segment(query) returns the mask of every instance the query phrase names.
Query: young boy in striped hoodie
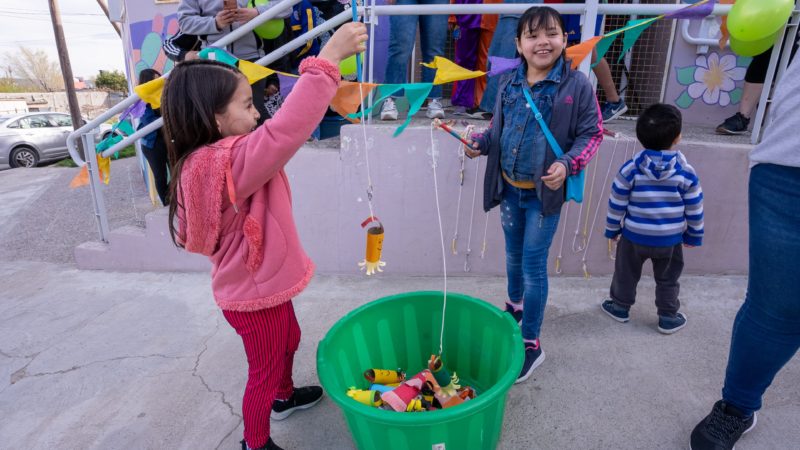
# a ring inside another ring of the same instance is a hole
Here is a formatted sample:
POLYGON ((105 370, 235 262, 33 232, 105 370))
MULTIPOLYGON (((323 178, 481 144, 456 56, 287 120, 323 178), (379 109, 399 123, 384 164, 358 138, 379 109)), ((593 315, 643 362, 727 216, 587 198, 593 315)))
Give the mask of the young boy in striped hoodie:
POLYGON ((644 148, 622 166, 613 183, 610 195, 605 236, 618 241, 614 271, 610 291, 610 297, 601 304, 603 311, 616 320, 623 323, 629 321, 629 309, 635 303, 636 288, 641 276, 642 266, 647 259, 651 259, 656 283, 655 301, 659 318, 658 331, 665 334, 671 334, 683 328, 687 322, 685 314, 679 312, 679 280, 683 267, 682 247, 696 247, 702 244, 703 230, 703 196, 698 177, 681 152, 674 149, 681 137, 682 118, 678 108, 665 104, 653 104, 639 116, 636 128, 637 138, 644 148))

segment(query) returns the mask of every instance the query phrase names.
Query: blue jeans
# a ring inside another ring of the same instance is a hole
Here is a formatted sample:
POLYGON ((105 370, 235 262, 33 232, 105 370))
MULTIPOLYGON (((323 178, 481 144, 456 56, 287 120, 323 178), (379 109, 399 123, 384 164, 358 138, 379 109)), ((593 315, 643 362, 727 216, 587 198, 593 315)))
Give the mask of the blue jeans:
POLYGON ((501 221, 506 243, 506 263, 508 282, 508 297, 512 301, 524 300, 524 311, 522 325, 522 334, 524 339, 538 339, 548 294, 547 261, 550 246, 559 222, 559 215, 541 216, 542 205, 534 189, 520 189, 505 183, 503 197, 501 204, 501 221))
POLYGON ((797 280, 797 264, 800 259, 800 168, 759 163, 751 171, 749 189, 749 278, 745 300, 734 321, 730 352, 722 396, 725 401, 747 413, 760 409, 762 396, 778 372, 795 354, 800 346, 800 285, 797 280))
MULTIPOLYGON (((518 22, 521 15, 501 15, 498 21, 488 52, 488 56, 494 56, 506 58, 514 58, 518 56, 515 43, 517 27, 518 22)), ((487 77, 487 84, 480 105, 481 110, 493 113, 498 92, 498 86, 499 76, 487 77)), ((510 0, 503 3, 542 3, 543 0, 510 0)), ((489 70, 492 64, 489 64, 489 70)))
MULTIPOLYGON (((408 65, 412 49, 416 39, 417 23, 420 23, 420 36, 423 62, 431 62, 435 56, 444 56, 444 48, 448 30, 448 15, 441 15, 405 16, 390 16, 390 32, 388 57, 384 82, 388 84, 407 83, 408 65)), ((448 4, 448 0, 396 0, 396 5, 413 5, 448 4)), ((436 70, 422 67, 422 82, 433 82, 436 70)), ((428 96, 430 98, 442 98, 442 85, 435 85, 431 90, 428 96)))

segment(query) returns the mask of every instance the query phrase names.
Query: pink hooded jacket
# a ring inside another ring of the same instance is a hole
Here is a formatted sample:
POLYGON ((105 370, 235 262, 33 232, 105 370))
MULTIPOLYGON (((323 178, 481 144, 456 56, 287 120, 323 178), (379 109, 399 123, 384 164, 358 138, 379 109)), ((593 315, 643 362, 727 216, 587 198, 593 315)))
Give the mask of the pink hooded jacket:
POLYGON ((217 303, 223 310, 250 311, 273 307, 290 300, 305 288, 313 274, 314 266, 300 244, 292 213, 291 194, 284 166, 304 143, 322 118, 337 90, 340 78, 339 69, 324 59, 307 58, 300 65, 301 76, 293 90, 275 116, 247 135, 228 137, 195 151, 185 161, 178 190, 178 239, 188 251, 207 255, 212 263, 212 290, 217 303))

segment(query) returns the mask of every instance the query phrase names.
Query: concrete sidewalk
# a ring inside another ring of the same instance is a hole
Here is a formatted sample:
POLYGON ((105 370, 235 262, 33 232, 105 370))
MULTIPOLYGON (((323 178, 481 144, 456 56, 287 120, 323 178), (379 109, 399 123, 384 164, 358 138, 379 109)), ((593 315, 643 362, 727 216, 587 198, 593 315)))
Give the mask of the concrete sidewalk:
MULTIPOLYGON (((242 435, 241 397, 246 379, 246 363, 241 342, 212 301, 208 274, 82 272, 68 266, 41 262, 0 261, 0 276, 5 280, 0 308, 0 448, 119 449, 237 449, 242 435)), ((603 315, 598 306, 609 286, 609 279, 553 278, 542 338, 547 360, 526 383, 512 387, 508 397, 500 449, 686 449, 691 428, 708 412, 720 393, 733 319, 747 284, 744 277, 686 277, 683 281, 684 309, 690 321, 686 329, 670 337, 657 333, 652 282, 643 282, 630 324, 620 324, 603 315)), ((297 385, 316 383, 315 346, 334 322, 355 307, 379 297, 405 291, 442 289, 442 278, 317 276, 294 304, 304 334, 294 367, 297 385)), ((795 449, 800 438, 800 364, 796 358, 782 371, 767 394, 756 428, 740 441, 739 449, 795 449)), ((289 449, 353 448, 352 440, 339 409, 326 397, 317 407, 272 425, 276 443, 289 449)), ((505 291, 505 279, 490 277, 449 278, 449 289, 482 298, 500 307, 505 291)))

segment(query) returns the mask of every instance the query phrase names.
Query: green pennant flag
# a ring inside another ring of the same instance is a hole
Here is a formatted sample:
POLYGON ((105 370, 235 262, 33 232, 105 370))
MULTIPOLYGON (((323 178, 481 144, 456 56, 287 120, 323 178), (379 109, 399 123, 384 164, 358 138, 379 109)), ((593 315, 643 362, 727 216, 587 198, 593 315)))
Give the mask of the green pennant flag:
POLYGON ((654 22, 659 18, 654 16, 653 18, 632 20, 628 21, 624 29, 623 42, 623 47, 617 62, 622 60, 627 52, 635 43, 643 32, 645 30, 654 22))
POLYGON ((615 40, 617 35, 613 34, 614 35, 607 36, 602 39, 596 44, 595 49, 597 57, 595 62, 590 66, 593 68, 595 67, 608 51, 615 40))
MULTIPOLYGON (((411 118, 418 112, 428 95, 433 86, 433 83, 406 83, 404 84, 383 84, 378 86, 377 91, 378 98, 374 101, 373 105, 363 111, 364 116, 368 116, 374 108, 387 98, 395 94, 400 90, 405 90, 405 95, 409 101, 409 111, 406 119, 394 132, 393 137, 396 137, 403 132, 410 122, 411 118)), ((363 113, 357 112, 345 116, 348 118, 355 119, 359 119, 363 113)))

